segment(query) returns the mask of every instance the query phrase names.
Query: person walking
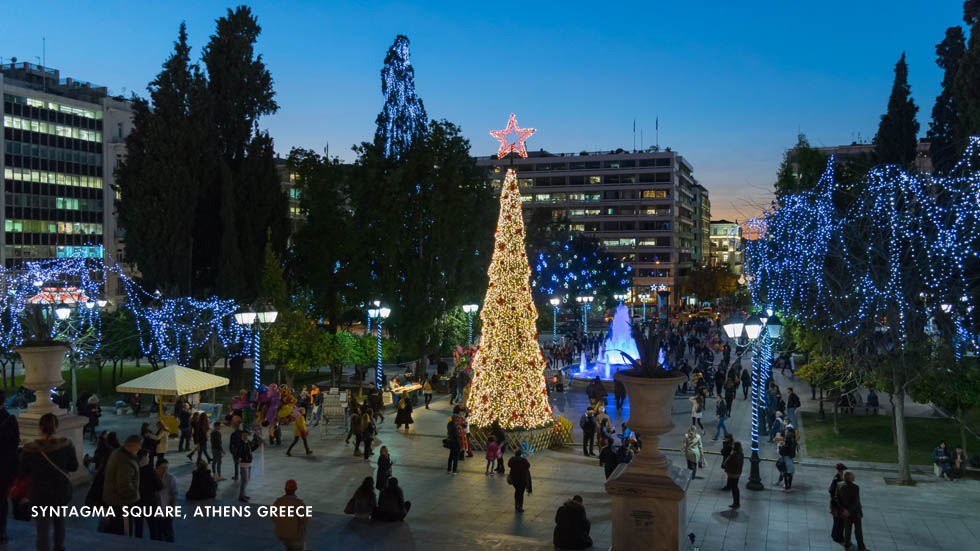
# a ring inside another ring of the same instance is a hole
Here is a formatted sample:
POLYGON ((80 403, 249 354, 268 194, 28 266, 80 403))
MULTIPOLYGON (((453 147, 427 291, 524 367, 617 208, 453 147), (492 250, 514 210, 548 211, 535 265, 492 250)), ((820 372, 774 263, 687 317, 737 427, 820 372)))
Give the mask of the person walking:
MULTIPOLYGON (((430 409, 430 404, 432 400, 433 394, 433 387, 431 379, 429 379, 424 382, 423 387, 423 391, 424 405, 425 409, 430 409)), ((437 376, 433 373, 433 377, 437 376)))
POLYGON ((387 446, 382 446, 379 451, 379 456, 377 462, 377 466, 376 487, 379 491, 384 490, 387 486, 388 479, 392 477, 392 470, 393 462, 389 454, 387 446))
POLYGON ((361 413, 358 407, 352 407, 349 419, 349 429, 345 440, 345 444, 349 444, 351 436, 354 436, 355 442, 354 455, 359 455, 359 450, 361 443, 361 413))
POLYGON ((361 484, 347 503, 344 510, 344 514, 352 514, 355 518, 365 520, 369 519, 377 507, 377 499, 375 493, 374 482, 373 478, 369 476, 364 478, 361 484))
POLYGON ((232 481, 238 481, 239 475, 239 458, 238 447, 242 445, 243 438, 242 421, 240 418, 235 425, 229 439, 228 451, 232 458, 233 462, 233 474, 232 481))
POLYGON ((261 444, 261 440, 256 437, 250 440, 248 432, 242 430, 241 437, 241 443, 237 448, 240 482, 240 487, 238 501, 247 502, 251 499, 246 493, 246 490, 250 477, 253 458, 252 453, 261 444))
POLYGON ((192 427, 194 447, 187 456, 189 461, 194 461, 193 456, 194 452, 197 452, 197 461, 201 460, 202 453, 210 464, 212 458, 209 454, 207 449, 208 437, 210 426, 206 412, 200 412, 197 417, 196 423, 192 421, 192 427))
POLYGON ((794 391, 793 387, 787 387, 788 395, 786 403, 786 411, 789 422, 794 425, 796 424, 796 411, 802 405, 799 396, 794 391))
POLYGON ((835 475, 829 487, 830 503, 830 512, 832 516, 832 529, 831 536, 833 541, 839 544, 843 544, 843 530, 844 526, 843 517, 840 512, 840 507, 837 498, 837 489, 844 479, 844 474, 848 469, 843 463, 837 463, 835 475))
POLYGON ((751 384, 751 375, 747 369, 743 369, 740 377, 743 394, 743 399, 747 399, 749 392, 751 384))
POLYGON ((215 422, 210 435, 210 441, 212 457, 211 467, 215 480, 219 482, 225 480, 221 472, 222 468, 222 460, 224 453, 224 448, 220 429, 222 424, 219 422, 215 422))
POLYGON ((306 424, 305 411, 302 407, 299 411, 299 415, 293 423, 293 432, 294 440, 287 449, 286 455, 291 457, 291 451, 301 438, 307 455, 313 454, 308 445, 307 439, 309 432, 306 424))
POLYGON ((491 425, 490 430, 496 441, 499 446, 499 451, 497 455, 497 463, 495 472, 501 474, 505 474, 503 455, 506 451, 506 436, 498 420, 495 419, 491 425))
POLYGON ((626 390, 624 384, 620 381, 616 379, 614 386, 614 395, 616 407, 617 410, 622 410, 625 401, 627 396, 626 390))
MULTIPOLYGON (((175 476, 169 472, 169 463, 165 458, 159 460, 156 465, 156 472, 161 482, 161 488, 158 492, 157 498, 160 505, 164 507, 176 507, 176 497, 178 493, 178 484, 175 476)), ((157 539, 166 542, 174 542, 173 517, 168 515, 163 515, 157 519, 157 539)))
POLYGON ((862 521, 863 513, 860 497, 860 487, 854 483, 855 476, 852 471, 847 471, 844 476, 844 482, 837 488, 837 499, 844 522, 844 531, 843 542, 845 550, 851 550, 851 535, 853 530, 859 551, 865 551, 866 549, 863 539, 862 521))
POLYGON ((587 517, 581 496, 575 495, 572 499, 565 502, 556 512, 555 521, 556 525, 553 534, 553 542, 555 549, 588 549, 594 545, 590 535, 591 524, 587 517))
POLYGON ((508 466, 510 470, 508 477, 508 482, 514 486, 515 511, 519 513, 523 513, 524 496, 525 490, 529 496, 532 492, 530 468, 530 464, 528 460, 522 456, 522 451, 519 449, 514 451, 514 455, 508 462, 508 466))
POLYGON ((100 531, 120 535, 126 535, 130 533, 129 519, 122 514, 122 507, 136 504, 139 500, 139 466, 136 455, 141 447, 141 437, 136 435, 129 435, 121 447, 111 454, 105 468, 104 483, 102 495, 102 501, 113 509, 113 515, 104 519, 105 523, 100 523, 100 531))
POLYGON ((594 444, 597 425, 596 419, 594 413, 593 407, 590 406, 582 416, 579 423, 583 433, 583 455, 588 456, 594 456, 594 444))
POLYGON ((723 466, 727 476, 727 485, 724 490, 730 490, 732 494, 733 502, 729 507, 736 511, 740 506, 740 494, 738 485, 738 481, 742 471, 744 460, 744 456, 741 443, 737 441, 733 444, 731 453, 724 459, 723 466))
MULTIPOLYGON (((273 518, 276 537, 285 545, 286 551, 305 551, 305 544, 309 519, 305 514, 291 514, 281 515, 277 514, 273 518)), ((296 480, 291 479, 286 481, 284 489, 285 493, 274 501, 273 508, 278 511, 305 511, 306 503, 295 495, 298 488, 296 480)))
POLYGON ((704 467, 704 462, 703 449, 700 435, 698 433, 696 428, 692 426, 687 431, 681 446, 681 450, 684 454, 687 461, 687 466, 691 473, 691 480, 701 478, 696 476, 697 467, 704 467))
POLYGON ((397 431, 402 425, 406 426, 406 434, 414 421, 412 417, 413 408, 407 392, 402 394, 398 402, 395 422, 397 431))
POLYGON ((704 432, 704 428, 701 419, 704 411, 705 399, 703 395, 699 393, 695 396, 693 396, 688 399, 692 405, 692 427, 696 425, 701 429, 702 433, 704 432))
MULTIPOLYGON (((66 506, 72 502, 72 482, 69 473, 76 471, 79 467, 75 449, 70 438, 55 437, 59 423, 56 415, 47 412, 39 420, 40 438, 26 444, 23 449, 19 468, 20 474, 30 480, 29 500, 31 507, 58 506, 66 506)), ((65 516, 43 512, 34 516, 36 532, 36 547, 38 551, 48 551, 52 549, 51 534, 53 530, 53 549, 62 550, 65 546, 65 516)))
POLYGON ((369 460, 369 458, 373 453, 371 445, 377 432, 377 429, 372 417, 371 412, 373 410, 368 410, 368 412, 362 415, 361 424, 361 440, 364 446, 363 455, 364 460, 369 460))
POLYGON ((738 387, 738 383, 737 379, 726 377, 724 388, 724 398, 726 406, 726 417, 731 418, 731 410, 734 402, 738 387))
POLYGON ((726 375, 725 371, 721 365, 714 373, 715 393, 716 395, 721 396, 723 392, 726 379, 726 375))
POLYGON ((0 389, 0 546, 8 542, 7 525, 9 501, 9 489, 18 470, 18 448, 20 444, 20 437, 18 420, 6 410, 6 392, 0 389))
POLYGON ((717 423, 716 432, 713 438, 714 442, 718 440, 719 434, 728 435, 729 433, 725 424, 725 421, 729 414, 728 407, 725 401, 722 400, 721 395, 718 395, 716 402, 716 407, 717 423))
POLYGON ((445 447, 449 448, 449 456, 447 466, 447 473, 454 475, 458 475, 458 463, 461 452, 461 445, 456 423, 454 419, 450 418, 446 426, 447 433, 447 437, 444 441, 445 447))
POLYGON ((177 415, 179 422, 178 427, 179 433, 178 452, 188 451, 191 449, 192 427, 191 423, 192 417, 189 403, 185 401, 181 401, 179 411, 177 415))

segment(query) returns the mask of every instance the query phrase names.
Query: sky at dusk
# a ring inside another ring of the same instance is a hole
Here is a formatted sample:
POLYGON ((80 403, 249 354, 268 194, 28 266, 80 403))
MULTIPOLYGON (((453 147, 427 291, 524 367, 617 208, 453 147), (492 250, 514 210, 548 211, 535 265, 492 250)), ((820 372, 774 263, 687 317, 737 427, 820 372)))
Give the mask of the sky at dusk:
MULTIPOLYGON (((381 107, 380 72, 385 54, 397 33, 410 36, 417 90, 431 118, 446 118, 462 127, 475 155, 495 154, 497 142, 486 133, 505 126, 509 113, 517 113, 519 125, 538 128, 527 147, 561 153, 633 147, 633 118, 636 122, 636 147, 655 143, 655 120, 659 117, 659 145, 671 147, 692 162, 697 179, 710 190, 713 218, 747 218, 764 206, 783 152, 802 130, 815 145, 835 145, 872 139, 892 86, 894 63, 905 50, 922 136, 943 75, 935 63, 935 47, 949 26, 962 23, 962 0, 778 2, 647 2, 401 2, 266 1, 249 3, 264 29, 257 46, 274 77, 280 112, 262 120, 283 156, 293 147, 313 148, 352 161, 351 145, 373 138, 375 118, 381 107)), ((111 93, 142 93, 172 49, 180 21, 186 21, 195 59, 229 4, 210 1, 48 1, 7 3, 0 33, 0 57, 36 62, 46 36, 46 63, 66 76, 109 86, 111 93)))

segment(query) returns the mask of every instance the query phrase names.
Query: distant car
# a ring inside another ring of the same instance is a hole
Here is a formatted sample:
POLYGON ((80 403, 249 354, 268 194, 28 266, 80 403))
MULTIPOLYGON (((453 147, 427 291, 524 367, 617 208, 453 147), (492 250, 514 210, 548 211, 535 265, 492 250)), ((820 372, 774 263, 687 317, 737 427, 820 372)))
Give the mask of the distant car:
POLYGON ((719 316, 711 307, 704 307, 698 312, 692 315, 692 317, 703 318, 713 320, 717 320, 719 316))

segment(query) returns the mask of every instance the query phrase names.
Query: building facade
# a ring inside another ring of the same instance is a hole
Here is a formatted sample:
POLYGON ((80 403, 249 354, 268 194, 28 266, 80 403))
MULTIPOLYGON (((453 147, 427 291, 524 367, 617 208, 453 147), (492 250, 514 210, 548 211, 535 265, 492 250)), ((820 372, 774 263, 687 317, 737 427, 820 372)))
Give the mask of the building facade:
MULTIPOLYGON (((612 151, 553 154, 545 151, 529 152, 528 158, 514 160, 513 164, 525 203, 526 216, 533 209, 546 209, 555 220, 567 217, 573 229, 598 239, 611 254, 633 267, 633 294, 648 293, 653 285, 670 291, 672 303, 677 304, 679 288, 690 269, 707 261, 710 209, 708 191, 693 178, 693 167, 683 156, 671 151, 659 151, 652 149, 641 152, 612 151)), ((477 158, 477 164, 490 168, 492 185, 499 188, 512 159, 500 160, 492 156, 477 158)))
POLYGON ((726 266, 734 275, 739 276, 744 275, 744 262, 742 250, 742 227, 739 223, 726 220, 710 221, 710 245, 709 266, 726 266))
POLYGON ((106 88, 60 76, 57 70, 33 64, 14 62, 0 65, 0 93, 3 99, 3 131, 0 140, 3 156, 4 193, 2 199, 4 246, 0 251, 0 260, 6 268, 31 260, 79 256, 98 258, 122 258, 122 237, 115 223, 114 206, 113 169, 125 156, 125 139, 132 127, 132 115, 129 101, 108 96, 106 88))

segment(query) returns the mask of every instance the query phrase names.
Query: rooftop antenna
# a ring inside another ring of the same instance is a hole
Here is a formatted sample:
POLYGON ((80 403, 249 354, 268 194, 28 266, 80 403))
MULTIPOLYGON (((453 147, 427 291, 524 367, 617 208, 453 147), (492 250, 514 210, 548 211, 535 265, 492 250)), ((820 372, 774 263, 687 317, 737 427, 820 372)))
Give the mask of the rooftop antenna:
POLYGON ((656 147, 659 151, 659 116, 657 116, 655 121, 656 139, 656 147))
POLYGON ((640 134, 640 149, 642 152, 643 148, 643 130, 641 127, 640 134))
POLYGON ((325 146, 324 147, 324 155, 329 161, 329 142, 326 142, 325 146))
POLYGON ((635 154, 636 150, 636 119, 634 116, 633 125, 633 151, 635 154))

